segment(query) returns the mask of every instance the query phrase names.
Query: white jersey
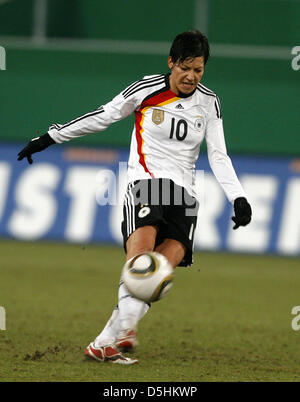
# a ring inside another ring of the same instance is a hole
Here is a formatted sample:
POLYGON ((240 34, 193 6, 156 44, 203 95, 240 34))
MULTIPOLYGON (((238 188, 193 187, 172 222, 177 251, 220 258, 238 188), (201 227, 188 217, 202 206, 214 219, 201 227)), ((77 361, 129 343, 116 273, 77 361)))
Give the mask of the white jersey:
POLYGON ((160 178, 168 178, 172 180, 178 185, 184 187, 190 194, 195 195, 195 164, 198 158, 201 144, 206 138, 209 163, 216 178, 231 203, 238 197, 247 197, 238 179, 226 150, 223 128, 221 109, 219 99, 214 92, 199 84, 193 94, 187 97, 180 97, 170 90, 169 81, 169 75, 160 75, 146 76, 142 79, 133 83, 108 103, 95 110, 65 124, 54 124, 50 126, 48 133, 56 143, 61 143, 91 133, 102 131, 115 122, 135 112, 135 124, 133 128, 128 165, 128 183, 139 179, 160 178))

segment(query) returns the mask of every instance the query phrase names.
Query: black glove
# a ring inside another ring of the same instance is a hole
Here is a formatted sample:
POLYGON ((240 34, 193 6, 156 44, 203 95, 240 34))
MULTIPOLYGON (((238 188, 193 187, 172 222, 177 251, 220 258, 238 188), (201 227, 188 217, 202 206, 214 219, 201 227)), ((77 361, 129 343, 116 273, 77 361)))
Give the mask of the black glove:
POLYGON ((231 218, 235 224, 233 228, 234 230, 241 226, 246 226, 251 220, 252 211, 250 205, 244 197, 240 197, 234 200, 234 208, 235 216, 231 218))
POLYGON ((55 144, 55 142, 50 136, 48 133, 45 134, 39 137, 32 139, 27 145, 27 146, 18 153, 18 161, 22 160, 25 157, 27 157, 28 163, 31 164, 33 163, 31 156, 34 153, 39 152, 45 149, 49 146, 53 144, 55 144))

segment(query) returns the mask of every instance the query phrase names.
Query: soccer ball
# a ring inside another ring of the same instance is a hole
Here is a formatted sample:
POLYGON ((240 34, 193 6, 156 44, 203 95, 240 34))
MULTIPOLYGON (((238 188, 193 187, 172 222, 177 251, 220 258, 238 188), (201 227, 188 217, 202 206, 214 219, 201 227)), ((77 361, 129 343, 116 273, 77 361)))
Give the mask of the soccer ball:
POLYGON ((127 261, 123 269, 123 280, 127 288, 133 297, 134 297, 148 303, 157 301, 167 294, 172 286, 173 282, 173 269, 166 257, 159 253, 155 252, 145 252, 147 253, 140 254, 127 261))

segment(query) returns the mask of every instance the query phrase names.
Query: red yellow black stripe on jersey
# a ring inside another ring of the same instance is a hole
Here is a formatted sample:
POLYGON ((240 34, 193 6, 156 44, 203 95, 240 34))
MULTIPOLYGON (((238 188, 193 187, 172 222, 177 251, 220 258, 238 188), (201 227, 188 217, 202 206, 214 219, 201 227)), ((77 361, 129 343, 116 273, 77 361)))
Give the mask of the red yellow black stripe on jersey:
POLYGON ((144 129, 143 128, 145 113, 149 108, 163 106, 171 103, 176 101, 181 98, 176 96, 176 94, 169 89, 169 86, 168 86, 161 89, 146 97, 142 103, 140 109, 135 112, 135 123, 137 146, 137 150, 139 157, 139 162, 143 167, 145 171, 154 179, 153 173, 149 171, 146 162, 146 156, 143 151, 143 147, 144 143, 143 136, 144 129))

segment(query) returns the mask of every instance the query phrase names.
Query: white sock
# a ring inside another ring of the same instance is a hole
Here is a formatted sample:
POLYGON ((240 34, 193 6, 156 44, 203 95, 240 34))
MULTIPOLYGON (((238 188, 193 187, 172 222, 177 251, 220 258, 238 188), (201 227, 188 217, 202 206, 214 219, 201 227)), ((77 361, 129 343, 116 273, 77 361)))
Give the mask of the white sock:
POLYGON ((137 329, 137 325, 139 321, 147 312, 150 306, 146 303, 131 296, 129 292, 124 283, 121 282, 119 289, 119 299, 118 303, 119 311, 119 315, 118 319, 120 327, 120 330, 137 329))
POLYGON ((100 347, 115 343, 121 330, 133 329, 137 330, 137 325, 141 318, 146 314, 150 307, 150 305, 131 296, 127 289, 125 285, 121 282, 119 289, 118 296, 119 299, 118 304, 113 311, 111 316, 107 322, 105 326, 99 335, 95 338, 94 343, 96 347, 100 347))
POLYGON ((113 311, 111 316, 107 322, 104 328, 94 341, 95 346, 98 347, 107 346, 105 345, 113 344, 115 341, 120 329, 119 320, 118 321, 119 312, 118 305, 113 311))

